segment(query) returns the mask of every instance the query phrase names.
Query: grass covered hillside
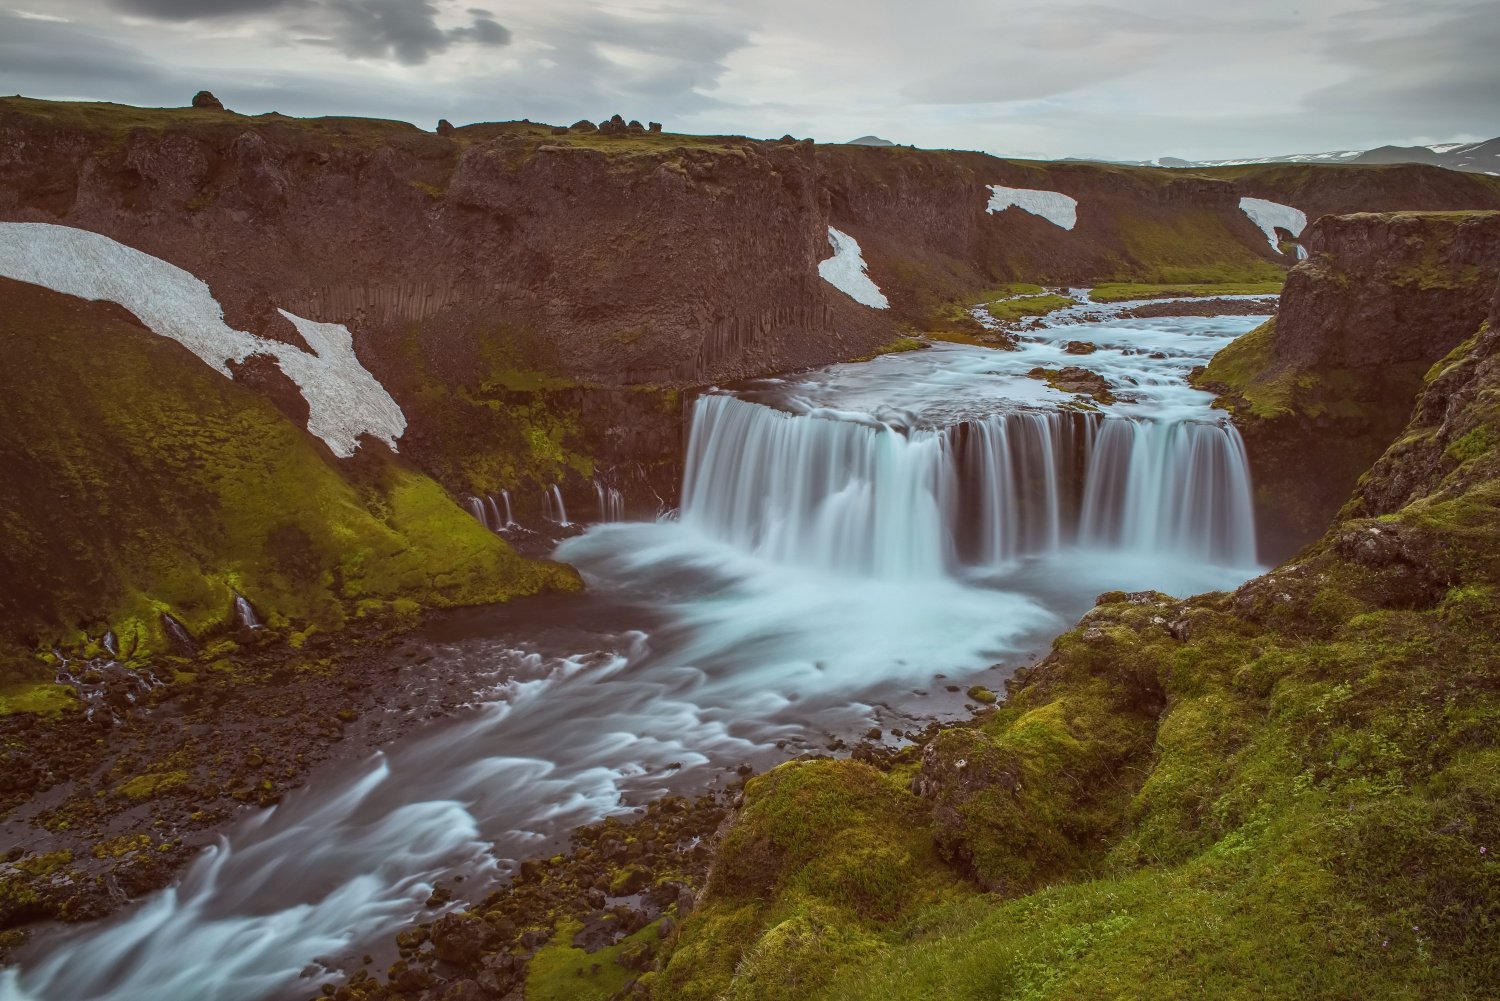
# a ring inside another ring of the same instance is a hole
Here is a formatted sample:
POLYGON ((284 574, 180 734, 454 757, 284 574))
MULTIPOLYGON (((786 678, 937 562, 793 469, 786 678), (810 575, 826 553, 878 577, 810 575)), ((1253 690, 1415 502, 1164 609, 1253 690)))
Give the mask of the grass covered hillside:
POLYGON ((1014 681, 1006 701, 892 761, 820 760, 790 762, 748 782, 698 906, 641 982, 653 999, 791 999, 1294 998, 1480 998, 1500 995, 1500 691, 1500 441, 1492 399, 1500 390, 1500 331, 1485 327, 1429 373, 1416 415, 1333 529, 1296 559, 1238 589, 1179 601, 1157 593, 1107 593, 1041 664, 1014 681))
POLYGON ((84 301, 23 283, 0 279, 1 393, 7 401, 7 419, 0 423, 0 513, 0 633, 11 681, 43 670, 33 653, 59 648, 96 655, 104 632, 112 630, 126 659, 170 650, 161 615, 168 612, 201 640, 229 627, 234 593, 247 597, 271 629, 293 638, 339 629, 350 617, 494 601, 547 588, 579 586, 568 568, 523 559, 463 512, 437 484, 367 438, 355 459, 340 462, 268 400, 213 371, 177 343, 150 332, 119 306, 84 301))

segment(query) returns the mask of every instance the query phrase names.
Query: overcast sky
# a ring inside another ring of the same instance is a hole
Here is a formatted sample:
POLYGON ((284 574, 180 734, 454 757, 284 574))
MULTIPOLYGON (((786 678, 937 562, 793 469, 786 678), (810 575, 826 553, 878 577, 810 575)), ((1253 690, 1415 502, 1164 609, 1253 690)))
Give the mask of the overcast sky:
POLYGON ((1149 0, 1118 5, 962 0, 705 0, 679 3, 560 0, 0 0, 0 92, 50 98, 182 106, 197 89, 208 88, 236 112, 400 118, 431 130, 440 116, 459 124, 525 118, 559 124, 611 116, 660 121, 670 131, 805 137, 833 143, 872 133, 902 143, 1036 157, 1224 158, 1490 138, 1500 133, 1500 0, 1251 0, 1149 0))

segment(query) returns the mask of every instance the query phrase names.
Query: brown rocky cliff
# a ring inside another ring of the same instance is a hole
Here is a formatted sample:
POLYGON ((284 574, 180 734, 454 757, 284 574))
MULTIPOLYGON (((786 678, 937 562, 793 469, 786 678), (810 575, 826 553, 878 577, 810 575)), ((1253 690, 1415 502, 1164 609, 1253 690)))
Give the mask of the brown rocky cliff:
POLYGON ((1277 318, 1219 352, 1196 383, 1217 392, 1246 440, 1256 492, 1258 530, 1264 560, 1275 563, 1322 534, 1363 475, 1405 428, 1427 369, 1477 330, 1490 308, 1500 264, 1500 212, 1363 213, 1319 218, 1303 239, 1312 256, 1288 275, 1277 318))
POLYGON ((1278 363, 1298 368, 1353 368, 1419 362, 1430 365, 1476 329, 1486 314, 1500 255, 1500 212, 1446 213, 1407 212, 1388 214, 1362 213, 1318 219, 1303 240, 1311 258, 1289 274, 1278 314, 1274 350, 1278 363))
MULTIPOLYGON (((359 356, 408 414, 401 450, 457 494, 563 480, 570 502, 593 495, 582 474, 508 467, 495 456, 495 412, 546 409, 550 438, 611 467, 635 463, 660 493, 680 444, 669 396, 647 401, 632 390, 684 388, 863 356, 959 296, 1010 281, 1275 279, 1287 264, 1237 207, 1248 179, 1101 164, 1009 161, 971 152, 846 147, 648 133, 613 138, 525 122, 470 125, 438 136, 397 121, 248 117, 212 108, 149 109, 0 98, 0 220, 53 223, 93 230, 182 267, 208 283, 234 326, 296 343, 300 336, 276 310, 349 326, 359 356), (854 235, 892 310, 870 310, 820 279, 816 265, 830 254, 829 225, 854 235), (1071 232, 1019 209, 986 213, 990 184, 1060 191, 1078 200, 1078 224, 1071 232)), ((246 365, 242 380, 295 414, 295 396, 270 366, 246 365)), ((1422 193, 1451 207, 1476 207, 1495 190, 1464 174, 1466 189, 1422 193)), ((1307 199, 1342 176, 1312 171, 1296 180, 1307 199)), ((539 424, 512 430, 517 441, 534 440, 539 424)))

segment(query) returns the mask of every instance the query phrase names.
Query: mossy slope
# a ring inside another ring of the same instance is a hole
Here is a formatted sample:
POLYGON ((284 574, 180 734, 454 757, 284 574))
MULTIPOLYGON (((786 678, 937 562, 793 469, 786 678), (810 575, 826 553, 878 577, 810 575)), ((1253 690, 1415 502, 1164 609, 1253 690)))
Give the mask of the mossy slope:
POLYGON ((902 784, 902 767, 884 776, 851 761, 787 764, 747 787, 746 804, 731 825, 702 906, 682 928, 676 953, 649 981, 652 998, 988 999, 1115 997, 1190 998, 1480 998, 1500 995, 1500 744, 1500 603, 1500 435, 1490 399, 1500 390, 1500 334, 1486 330, 1432 371, 1414 419, 1335 527, 1300 560, 1227 593, 1176 601, 1156 593, 1107 594, 997 709, 928 743, 915 784, 920 801, 896 787, 862 809, 827 810, 801 790, 902 784), (905 853, 880 914, 859 911, 848 892, 819 895, 800 873, 841 866, 852 845, 905 853), (747 957, 774 954, 777 972, 819 967, 819 976, 767 978, 747 957), (817 907, 818 923, 795 937, 777 930, 817 907))
POLYGON ((0 386, 8 405, 0 436, 7 475, 0 479, 0 619, 8 645, 78 644, 112 627, 126 653, 166 649, 160 613, 169 612, 197 634, 224 624, 238 590, 274 625, 336 629, 350 616, 400 602, 402 610, 502 600, 548 587, 577 587, 576 577, 565 567, 524 560, 462 512, 437 484, 368 441, 355 459, 341 464, 265 399, 214 373, 175 342, 153 335, 117 306, 87 302, 7 280, 1 286, 0 339, 6 359, 0 386))

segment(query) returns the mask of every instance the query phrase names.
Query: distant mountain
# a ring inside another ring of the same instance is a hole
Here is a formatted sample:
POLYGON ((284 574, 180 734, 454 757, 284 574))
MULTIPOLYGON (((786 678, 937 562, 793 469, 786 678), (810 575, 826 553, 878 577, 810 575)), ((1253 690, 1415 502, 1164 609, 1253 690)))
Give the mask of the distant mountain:
POLYGON ((1149 165, 1177 168, 1289 162, 1304 163, 1371 164, 1422 163, 1462 171, 1483 173, 1500 176, 1500 138, 1474 143, 1453 143, 1408 147, 1384 146, 1367 151, 1355 150, 1272 156, 1258 158, 1193 161, 1168 156, 1146 161, 1122 161, 1134 165, 1149 165))
POLYGON ((857 145, 891 147, 897 145, 893 142, 873 135, 867 135, 848 141, 845 145, 857 145))

